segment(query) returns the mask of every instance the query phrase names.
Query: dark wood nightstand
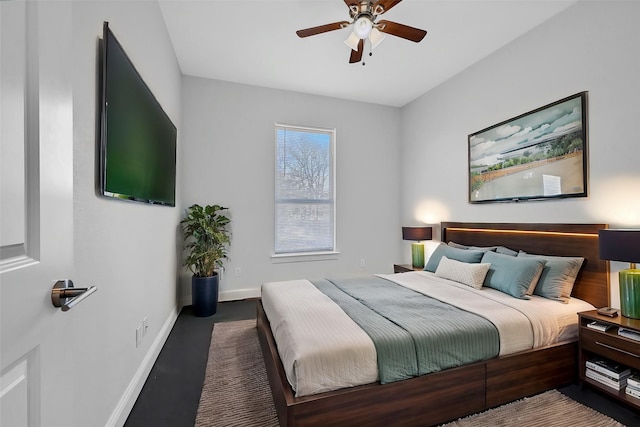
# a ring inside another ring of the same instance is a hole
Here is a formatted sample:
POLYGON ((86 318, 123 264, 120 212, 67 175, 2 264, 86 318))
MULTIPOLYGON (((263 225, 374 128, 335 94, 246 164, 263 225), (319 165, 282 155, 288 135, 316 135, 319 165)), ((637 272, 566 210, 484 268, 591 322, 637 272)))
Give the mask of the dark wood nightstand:
POLYGON ((424 268, 414 267, 410 264, 394 264, 394 273, 401 273, 415 271, 422 271, 423 269, 424 268))
POLYGON ((582 384, 587 384, 635 408, 640 410, 640 400, 626 394, 624 388, 619 391, 586 377, 585 372, 587 360, 599 357, 628 366, 632 371, 640 372, 640 341, 624 337, 618 334, 619 327, 640 333, 640 320, 628 318, 619 315, 613 318, 596 314, 596 310, 579 313, 579 377, 582 384), (588 327, 587 324, 594 321, 610 326, 606 331, 602 331, 588 327))

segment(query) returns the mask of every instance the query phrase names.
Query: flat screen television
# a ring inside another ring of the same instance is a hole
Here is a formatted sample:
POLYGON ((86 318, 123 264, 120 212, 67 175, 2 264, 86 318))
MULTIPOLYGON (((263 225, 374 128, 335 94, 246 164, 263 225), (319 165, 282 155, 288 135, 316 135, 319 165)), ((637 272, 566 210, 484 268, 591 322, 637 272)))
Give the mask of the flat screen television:
POLYGON ((572 197, 587 197, 587 92, 581 92, 471 134, 468 136, 469 150, 469 203, 504 202, 515 202, 529 200, 547 200, 572 197))
POLYGON ((176 128, 138 72, 105 21, 103 28, 103 38, 100 44, 99 129, 99 192, 102 196, 138 202, 170 206, 175 206, 176 158, 176 128))

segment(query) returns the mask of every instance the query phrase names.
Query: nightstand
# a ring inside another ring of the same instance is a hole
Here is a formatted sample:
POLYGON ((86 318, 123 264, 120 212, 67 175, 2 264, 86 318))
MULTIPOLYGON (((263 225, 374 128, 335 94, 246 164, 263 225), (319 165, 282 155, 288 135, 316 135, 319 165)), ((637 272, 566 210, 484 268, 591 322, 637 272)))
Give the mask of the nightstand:
POLYGON ((585 372, 587 360, 595 357, 599 357, 628 366, 633 371, 640 372, 640 341, 618 335, 619 328, 623 328, 640 333, 640 320, 628 318, 619 315, 614 318, 598 315, 596 310, 579 313, 579 377, 582 384, 587 384, 635 408, 640 410, 640 400, 626 394, 624 388, 619 391, 586 377, 585 372), (608 330, 604 331, 588 328, 587 324, 594 321, 603 324, 609 325, 608 330))
POLYGON ((394 273, 401 273, 415 271, 422 271, 423 269, 424 268, 414 267, 410 264, 394 264, 394 273))

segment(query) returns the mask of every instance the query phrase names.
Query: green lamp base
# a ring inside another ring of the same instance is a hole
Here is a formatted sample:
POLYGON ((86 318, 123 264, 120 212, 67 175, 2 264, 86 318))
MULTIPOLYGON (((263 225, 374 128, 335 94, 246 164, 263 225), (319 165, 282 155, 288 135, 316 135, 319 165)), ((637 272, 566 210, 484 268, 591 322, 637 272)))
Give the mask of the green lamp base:
POLYGON ((621 305, 621 312, 622 316, 640 320, 640 269, 627 269, 619 272, 620 301, 621 305))
POLYGON ((415 268, 424 268, 425 264, 424 255, 424 243, 412 243, 411 247, 412 249, 412 266, 415 268))

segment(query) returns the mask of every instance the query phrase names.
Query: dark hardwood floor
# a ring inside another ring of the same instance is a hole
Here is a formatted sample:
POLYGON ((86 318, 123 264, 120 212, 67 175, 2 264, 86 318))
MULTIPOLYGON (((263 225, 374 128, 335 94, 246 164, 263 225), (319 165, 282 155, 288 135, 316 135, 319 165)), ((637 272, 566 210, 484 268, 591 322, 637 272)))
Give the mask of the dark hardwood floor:
MULTIPOLYGON (((126 422, 124 427, 193 427, 201 393, 212 331, 215 323, 256 318, 255 300, 220 302, 216 315, 206 318, 194 317, 191 307, 185 307, 180 314, 126 422)), ((558 389, 564 394, 611 417, 628 426, 640 426, 640 415, 628 408, 592 389, 575 384, 558 389)))
POLYGON ((219 302, 216 314, 210 317, 195 317, 190 306, 183 308, 163 348, 160 353, 138 398, 126 422, 124 427, 193 427, 203 384, 212 331, 215 323, 256 318, 255 300, 219 302))

